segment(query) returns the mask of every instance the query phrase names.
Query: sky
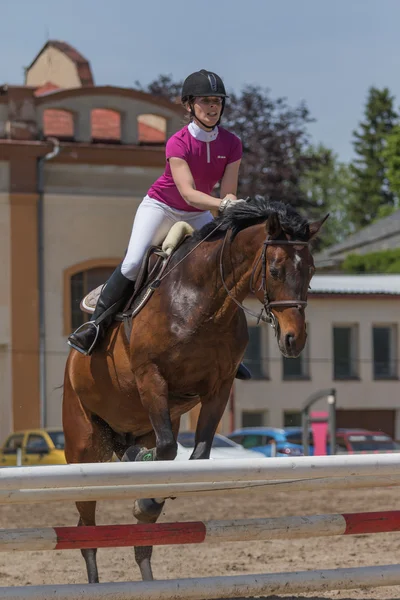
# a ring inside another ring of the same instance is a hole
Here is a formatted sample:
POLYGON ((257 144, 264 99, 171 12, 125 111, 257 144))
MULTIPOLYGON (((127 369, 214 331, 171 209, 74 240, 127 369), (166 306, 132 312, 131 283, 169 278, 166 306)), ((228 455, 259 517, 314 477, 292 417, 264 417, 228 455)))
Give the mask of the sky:
POLYGON ((160 74, 170 74, 178 81, 194 71, 205 68, 221 75, 228 89, 238 92, 247 84, 256 84, 269 89, 272 97, 285 97, 292 107, 304 100, 316 121, 308 127, 314 143, 322 143, 334 150, 343 162, 353 159, 352 133, 362 118, 369 86, 388 87, 396 100, 396 109, 400 104, 400 0, 85 0, 2 0, 2 32, 0 38, 0 83, 23 84, 23 67, 28 65, 49 38, 69 42, 90 61, 96 84, 134 87, 136 80, 145 85, 160 74))

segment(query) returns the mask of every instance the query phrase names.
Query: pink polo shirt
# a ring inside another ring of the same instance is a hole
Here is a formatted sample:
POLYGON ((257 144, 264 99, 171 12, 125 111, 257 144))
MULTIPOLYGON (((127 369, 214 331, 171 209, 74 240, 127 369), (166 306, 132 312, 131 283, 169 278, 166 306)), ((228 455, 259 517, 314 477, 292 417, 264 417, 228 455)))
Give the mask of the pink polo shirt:
POLYGON ((205 132, 192 122, 172 136, 166 144, 166 154, 167 162, 164 172, 149 189, 148 196, 176 209, 191 212, 203 212, 188 204, 181 196, 174 182, 168 160, 173 157, 180 158, 187 162, 193 176, 197 190, 210 195, 216 183, 222 179, 227 164, 237 161, 242 157, 242 147, 241 140, 234 134, 221 127, 217 127, 211 132, 205 132))

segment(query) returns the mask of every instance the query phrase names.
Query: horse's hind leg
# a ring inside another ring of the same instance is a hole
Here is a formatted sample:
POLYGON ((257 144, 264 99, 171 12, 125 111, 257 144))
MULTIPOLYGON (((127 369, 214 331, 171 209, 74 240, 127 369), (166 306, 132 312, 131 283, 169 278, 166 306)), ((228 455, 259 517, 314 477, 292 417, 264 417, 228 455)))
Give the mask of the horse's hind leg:
MULTIPOLYGON (((111 459, 113 437, 112 430, 102 421, 86 411, 82 406, 78 397, 67 382, 64 389, 63 420, 65 439, 65 455, 68 463, 102 462, 111 459)), ((76 502, 77 509, 80 515, 78 526, 91 526, 96 524, 95 520, 96 502, 92 501, 76 502)), ((85 561, 89 583, 99 583, 96 557, 97 548, 80 550, 85 561)))

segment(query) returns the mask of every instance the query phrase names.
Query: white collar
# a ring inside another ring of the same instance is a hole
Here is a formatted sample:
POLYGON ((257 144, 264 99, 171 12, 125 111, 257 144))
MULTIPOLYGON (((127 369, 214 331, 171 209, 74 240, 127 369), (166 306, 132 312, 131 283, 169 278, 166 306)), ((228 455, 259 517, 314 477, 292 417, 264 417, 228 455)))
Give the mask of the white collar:
POLYGON ((195 122, 191 121, 188 126, 189 131, 192 136, 200 141, 209 142, 213 141, 217 138, 218 134, 218 129, 217 125, 212 131, 206 131, 199 127, 195 122))

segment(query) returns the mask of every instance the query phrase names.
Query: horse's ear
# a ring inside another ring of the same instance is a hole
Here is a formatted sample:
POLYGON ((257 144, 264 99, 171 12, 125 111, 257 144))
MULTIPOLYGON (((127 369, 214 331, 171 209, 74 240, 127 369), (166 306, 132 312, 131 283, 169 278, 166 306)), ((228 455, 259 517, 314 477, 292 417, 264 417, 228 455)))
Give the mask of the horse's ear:
POLYGON ((267 229, 270 239, 274 239, 278 238, 282 230, 279 219, 278 214, 274 212, 269 215, 267 223, 267 229))
POLYGON ((309 239, 312 239, 319 231, 322 226, 329 216, 329 212, 323 219, 308 224, 309 227, 310 237, 309 239))

